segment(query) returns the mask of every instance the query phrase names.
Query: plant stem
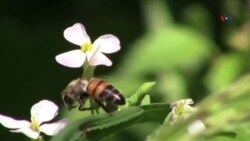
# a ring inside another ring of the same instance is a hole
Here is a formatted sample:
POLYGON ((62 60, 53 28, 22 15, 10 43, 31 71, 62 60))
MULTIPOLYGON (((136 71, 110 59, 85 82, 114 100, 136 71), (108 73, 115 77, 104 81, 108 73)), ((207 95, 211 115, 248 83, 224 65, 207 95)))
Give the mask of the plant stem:
POLYGON ((156 31, 160 29, 160 31, 163 27, 167 27, 171 25, 172 23, 171 15, 169 11, 168 5, 166 4, 168 3, 163 0, 143 0, 145 1, 141 1, 141 5, 144 13, 145 21, 147 25, 148 30, 151 31, 156 31))
POLYGON ((88 80, 88 81, 92 78, 94 74, 95 66, 91 66, 88 61, 85 61, 84 65, 83 66, 83 73, 81 78, 84 79, 88 80))
POLYGON ((46 140, 42 137, 44 136, 39 136, 38 139, 31 139, 31 141, 44 141, 46 140))
POLYGON ((39 140, 37 141, 44 141, 46 140, 42 137, 44 136, 40 136, 39 140))

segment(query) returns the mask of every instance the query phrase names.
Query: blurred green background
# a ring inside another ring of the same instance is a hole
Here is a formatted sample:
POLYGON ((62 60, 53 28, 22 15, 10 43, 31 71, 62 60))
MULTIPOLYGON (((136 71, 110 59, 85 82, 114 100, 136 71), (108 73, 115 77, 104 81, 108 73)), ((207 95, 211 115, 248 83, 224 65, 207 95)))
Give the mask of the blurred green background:
MULTIPOLYGON (((22 119, 30 118, 30 109, 32 105, 42 99, 50 99, 63 107, 60 93, 69 82, 81 75, 82 69, 70 69, 57 64, 54 58, 57 54, 78 48, 66 41, 63 36, 63 30, 77 22, 81 22, 85 27, 92 41, 101 35, 111 33, 115 35, 120 39, 122 47, 120 52, 108 55, 114 63, 112 67, 97 66, 96 76, 106 79, 128 96, 132 94, 144 82, 157 80, 158 84, 152 97, 153 102, 170 102, 182 98, 192 97, 196 103, 212 92, 219 90, 230 84, 249 71, 250 25, 250 2, 246 0, 224 0, 218 1, 200 0, 181 1, 167 0, 95 0, 53 0, 34 1, 0 0, 0 41, 1 53, 0 57, 1 63, 1 84, 0 113, 22 119), (219 16, 232 16, 233 20, 229 22, 222 22, 219 16)), ((13 134, 1 126, 0 131, 1 140, 27 140, 25 136, 20 134, 13 134)), ((143 127, 147 126, 149 130, 136 133, 124 132, 123 135, 133 140, 143 140, 143 135, 150 133, 150 126, 139 125, 143 127)), ((121 140, 122 136, 116 135, 117 140, 121 140)))

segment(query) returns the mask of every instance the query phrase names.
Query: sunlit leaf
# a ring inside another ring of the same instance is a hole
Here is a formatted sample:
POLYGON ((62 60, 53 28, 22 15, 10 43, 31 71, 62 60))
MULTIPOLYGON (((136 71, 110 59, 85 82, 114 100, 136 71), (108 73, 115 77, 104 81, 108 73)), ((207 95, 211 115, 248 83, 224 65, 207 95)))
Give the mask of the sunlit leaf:
POLYGON ((139 105, 145 96, 146 95, 150 93, 154 87, 156 83, 154 82, 149 82, 145 83, 137 90, 135 94, 134 94, 130 97, 128 98, 128 102, 127 100, 129 106, 134 106, 139 105))
POLYGON ((148 33, 132 45, 130 52, 126 54, 124 62, 119 64, 117 71, 106 77, 109 81, 115 84, 118 88, 122 89, 125 94, 129 92, 134 91, 142 82, 149 81, 148 76, 155 76, 162 71, 179 69, 187 71, 197 71, 202 65, 205 62, 210 58, 213 51, 214 44, 209 40, 205 38, 199 33, 182 26, 172 26, 170 27, 166 27, 161 29, 156 32, 148 33))
POLYGON ((217 90, 224 88, 230 84, 238 78, 242 72, 244 63, 241 55, 236 53, 232 53, 234 54, 229 54, 222 56, 216 60, 214 64, 210 70, 206 78, 206 84, 207 86, 211 92, 215 92, 217 90))
POLYGON ((199 111, 184 121, 179 122, 170 128, 169 126, 164 125, 152 135, 148 139, 148 141, 166 141, 168 140, 181 141, 185 140, 186 141, 200 140, 200 137, 211 137, 211 135, 215 135, 216 133, 220 133, 225 130, 232 130, 232 131, 238 127, 243 123, 250 120, 249 106, 250 96, 250 75, 247 75, 229 87, 217 93, 212 94, 197 105, 199 107, 199 111), (196 119, 201 119, 206 126, 206 130, 197 136, 190 135, 187 131, 188 126, 192 124, 196 119))
POLYGON ((184 77, 184 75, 178 72, 174 71, 168 71, 165 73, 160 74, 157 80, 157 86, 156 91, 160 93, 161 99, 159 100, 166 102, 171 103, 174 101, 176 101, 184 98, 188 98, 188 90, 187 85, 188 87, 187 81, 184 77))
POLYGON ((139 122, 157 122, 162 123, 166 117, 167 115, 170 111, 169 104, 161 103, 155 103, 148 105, 143 105, 139 107, 143 109, 144 109, 143 117, 141 118, 139 122))
POLYGON ((141 105, 147 105, 151 103, 150 96, 151 95, 145 95, 145 96, 142 100, 140 104, 141 105))
POLYGON ((111 134, 113 134, 127 128, 128 127, 132 125, 134 125, 138 123, 151 122, 155 122, 162 123, 164 119, 169 111, 169 105, 167 104, 149 104, 151 105, 146 105, 138 107, 133 107, 129 108, 109 114, 102 114, 90 117, 88 117, 78 120, 74 121, 68 125, 65 129, 52 139, 52 141, 71 141, 80 139, 83 140, 99 140, 111 134))
POLYGON ((108 135, 109 134, 116 132, 134 124, 141 116, 142 115, 144 110, 138 107, 134 107, 134 108, 125 109, 121 111, 112 113, 110 114, 102 114, 90 117, 88 117, 78 120, 74 121, 71 123, 65 129, 52 139, 52 141, 65 141, 76 140, 80 138, 91 139, 95 138, 96 139, 101 138, 108 135), (99 134, 95 133, 93 133, 97 131, 98 130, 103 132, 99 132, 99 134))

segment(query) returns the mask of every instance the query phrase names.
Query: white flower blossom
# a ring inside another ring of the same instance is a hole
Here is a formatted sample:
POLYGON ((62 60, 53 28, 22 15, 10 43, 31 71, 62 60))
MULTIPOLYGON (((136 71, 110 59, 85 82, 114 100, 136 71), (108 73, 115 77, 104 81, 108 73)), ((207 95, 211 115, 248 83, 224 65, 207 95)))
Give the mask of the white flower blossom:
POLYGON ((80 49, 78 49, 70 51, 57 55, 55 59, 58 63, 68 67, 75 68, 81 67, 84 63, 86 61, 86 57, 90 65, 94 66, 101 65, 111 66, 112 64, 111 60, 104 55, 103 53, 107 54, 116 52, 120 50, 120 43, 119 39, 115 36, 110 34, 108 34, 101 36, 92 43, 84 27, 81 23, 77 23, 72 26, 64 30, 64 35, 65 39, 74 44, 80 46, 80 49))
POLYGON ((192 99, 182 99, 177 101, 176 101, 172 103, 171 102, 170 108, 172 108, 170 120, 170 124, 173 125, 177 120, 178 119, 182 118, 185 119, 190 113, 196 111, 194 110, 196 109, 191 106, 190 105, 194 103, 192 99))
MULTIPOLYGON (((172 107, 172 110, 170 114, 170 123, 171 125, 175 124, 175 122, 181 119, 186 119, 189 115, 197 110, 198 109, 196 109, 190 105, 194 103, 192 99, 182 99, 172 103, 170 106, 171 109, 172 107)), ((201 132, 206 129, 206 128, 203 122, 199 119, 198 119, 189 125, 187 129, 190 134, 193 135, 199 134, 201 132)))
POLYGON ((31 111, 31 121, 23 120, 17 120, 11 117, 0 114, 0 122, 4 127, 9 128, 11 132, 20 133, 22 133, 29 137, 33 139, 37 139, 40 137, 40 133, 42 132, 46 134, 51 136, 56 134, 67 125, 67 120, 65 119, 52 123, 46 123, 51 120, 57 115, 58 109, 57 105, 56 105, 52 102, 47 100, 43 100, 39 102, 32 106, 31 111))

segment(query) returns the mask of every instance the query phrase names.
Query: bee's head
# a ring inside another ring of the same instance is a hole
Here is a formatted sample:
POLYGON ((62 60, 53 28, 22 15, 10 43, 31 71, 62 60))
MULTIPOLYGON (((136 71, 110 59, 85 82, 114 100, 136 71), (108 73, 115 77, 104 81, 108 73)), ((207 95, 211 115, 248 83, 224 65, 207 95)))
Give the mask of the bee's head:
POLYGON ((71 97, 68 95, 64 93, 63 95, 62 93, 62 99, 64 103, 65 106, 70 110, 73 108, 77 107, 77 105, 76 100, 72 97, 71 97))
POLYGON ((70 82, 67 86, 62 92, 62 99, 66 107, 70 110, 73 108, 75 108, 80 104, 84 103, 85 100, 88 95, 86 94, 85 93, 85 88, 87 84, 87 81, 83 80, 79 78, 70 82))

